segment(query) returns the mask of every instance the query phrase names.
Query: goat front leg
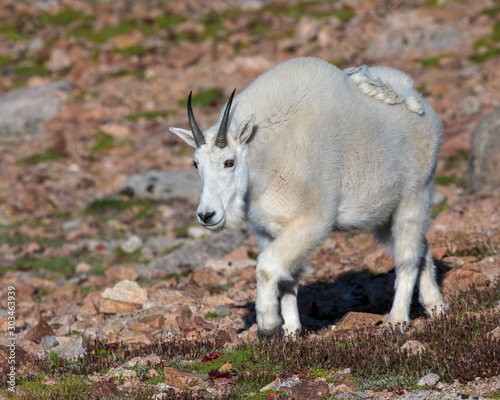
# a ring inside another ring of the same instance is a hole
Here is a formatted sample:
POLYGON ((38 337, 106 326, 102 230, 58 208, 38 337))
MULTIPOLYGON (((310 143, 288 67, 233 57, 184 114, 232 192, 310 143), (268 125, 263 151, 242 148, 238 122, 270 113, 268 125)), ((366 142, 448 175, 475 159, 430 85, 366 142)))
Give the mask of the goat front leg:
POLYGON ((258 331, 260 337, 272 336, 280 329, 284 318, 283 327, 289 335, 301 330, 296 297, 300 267, 311 251, 328 233, 328 228, 323 229, 324 221, 308 218, 301 218, 291 223, 279 233, 277 237, 268 243, 258 259, 256 275, 257 279, 257 290, 256 307, 258 331), (280 307, 276 291, 276 287, 280 288, 281 297, 282 315, 280 315, 280 307))

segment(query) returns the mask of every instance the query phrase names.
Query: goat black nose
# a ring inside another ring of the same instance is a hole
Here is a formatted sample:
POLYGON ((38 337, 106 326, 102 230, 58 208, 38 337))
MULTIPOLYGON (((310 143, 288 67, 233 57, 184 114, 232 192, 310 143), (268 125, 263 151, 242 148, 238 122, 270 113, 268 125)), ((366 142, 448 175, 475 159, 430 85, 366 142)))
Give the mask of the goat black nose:
POLYGON ((215 215, 215 212, 209 212, 205 213, 198 213, 198 216, 206 225, 210 219, 215 215))

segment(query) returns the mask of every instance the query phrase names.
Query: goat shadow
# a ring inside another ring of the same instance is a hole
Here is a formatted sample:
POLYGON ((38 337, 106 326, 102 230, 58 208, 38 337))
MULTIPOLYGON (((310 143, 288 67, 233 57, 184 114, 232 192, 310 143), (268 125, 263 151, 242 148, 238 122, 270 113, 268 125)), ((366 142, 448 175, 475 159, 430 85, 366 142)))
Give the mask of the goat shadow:
MULTIPOLYGON (((366 268, 357 270, 341 273, 330 279, 317 278, 313 275, 306 275, 306 284, 302 279, 297 295, 300 318, 304 330, 314 332, 324 329, 336 324, 346 314, 351 311, 384 315, 388 314, 391 308, 394 294, 395 272, 394 268, 387 273, 376 273, 366 268)), ((423 307, 418 300, 418 287, 414 288, 410 316, 411 320, 421 317, 428 317, 423 307)), ((245 330, 256 323, 255 302, 249 302, 239 307, 247 310, 245 330)), ((444 275, 448 270, 442 261, 435 259, 437 283, 441 286, 444 275)))

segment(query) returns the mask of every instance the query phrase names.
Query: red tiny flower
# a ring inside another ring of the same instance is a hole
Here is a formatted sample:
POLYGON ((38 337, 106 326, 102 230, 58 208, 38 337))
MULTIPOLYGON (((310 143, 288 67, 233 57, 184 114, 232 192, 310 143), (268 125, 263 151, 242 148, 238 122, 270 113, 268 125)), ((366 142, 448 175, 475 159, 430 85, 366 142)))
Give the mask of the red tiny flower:
POLYGON ((269 395, 268 393, 267 399, 269 400, 273 400, 278 399, 277 395, 274 393, 270 393, 269 395))

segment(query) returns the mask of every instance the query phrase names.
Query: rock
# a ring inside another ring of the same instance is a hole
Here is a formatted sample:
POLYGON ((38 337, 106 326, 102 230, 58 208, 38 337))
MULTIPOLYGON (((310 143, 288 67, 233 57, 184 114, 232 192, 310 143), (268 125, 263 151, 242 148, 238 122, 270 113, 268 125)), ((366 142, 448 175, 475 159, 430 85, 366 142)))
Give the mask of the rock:
POLYGON ((130 268, 129 268, 122 265, 118 266, 112 267, 105 271, 105 274, 108 279, 117 281, 121 281, 125 280, 134 281, 138 279, 139 274, 130 268))
POLYGON ((101 295, 99 302, 99 312, 109 314, 123 313, 137 309, 142 308, 142 305, 148 300, 147 290, 142 288, 135 282, 125 280, 118 283, 112 288, 107 288, 101 295))
POLYGON ((384 318, 380 315, 367 313, 357 312, 349 312, 343 316, 336 326, 335 330, 357 329, 362 327, 369 326, 378 326, 384 322, 384 318))
POLYGON ((165 275, 172 275, 180 272, 182 268, 200 268, 204 266, 208 256, 217 258, 221 258, 226 254, 241 245, 244 239, 250 237, 250 225, 248 223, 242 224, 239 228, 229 231, 226 230, 218 233, 212 234, 201 240, 188 242, 180 248, 173 251, 167 255, 153 260, 150 264, 151 268, 165 275))
POLYGON ((386 23, 369 43, 366 49, 362 55, 365 60, 377 60, 391 56, 413 56, 428 57, 452 51, 463 45, 464 34, 457 25, 448 21, 441 21, 432 17, 421 15, 418 10, 403 12, 395 12, 388 18, 386 23))
POLYGON ((43 338, 47 336, 53 336, 56 334, 55 333, 51 327, 49 326, 47 322, 42 319, 40 319, 37 325, 36 325, 26 334, 26 338, 36 343, 40 343, 42 339, 43 338))
POLYGON ((205 286, 210 287, 214 287, 222 285, 227 284, 227 279, 221 273, 217 272, 210 268, 204 268, 193 271, 191 278, 198 286, 203 287, 205 286))
POLYGON ((135 378, 137 376, 137 372, 133 370, 125 369, 121 367, 117 367, 119 368, 114 368, 110 369, 106 375, 107 378, 116 378, 128 380, 135 378))
POLYGON ((41 126, 44 122, 56 116, 64 105, 64 100, 60 93, 71 89, 72 85, 71 81, 64 80, 32 87, 27 87, 11 91, 0 96, 0 142, 7 142, 25 140, 38 136, 42 133, 41 126))
POLYGON ((88 395, 93 399, 109 398, 113 398, 118 397, 120 393, 113 379, 109 379, 111 380, 98 382, 94 384, 92 389, 88 395))
POLYGON ((469 180, 468 185, 470 190, 475 192, 492 193, 500 193, 500 108, 496 108, 482 118, 472 134, 469 156, 469 167, 468 172, 469 180))
POLYGON ((475 286, 476 288, 487 287, 491 284, 489 280, 482 272, 461 267, 462 268, 455 268, 447 272, 444 277, 441 286, 445 301, 449 301, 451 297, 458 295, 461 292, 465 292, 469 290, 471 286, 475 286))
POLYGON ((50 53, 50 57, 46 65, 48 69, 52 72, 58 72, 63 70, 71 66, 71 61, 64 50, 59 48, 53 48, 50 53))
POLYGON ((487 337, 491 339, 492 340, 500 340, 500 325, 493 330, 487 333, 487 337))
POLYGON ((416 355, 420 354, 429 350, 429 346, 423 343, 416 340, 410 340, 406 342, 401 346, 400 351, 405 351, 412 355, 416 355))
POLYGON ((184 389, 189 387, 202 385, 203 381, 193 373, 188 371, 184 371, 169 367, 165 367, 164 369, 165 383, 169 385, 184 389))
POLYGON ((242 343, 241 339, 234 328, 226 328, 224 329, 219 331, 216 336, 215 339, 215 343, 217 344, 217 348, 222 346, 226 347, 231 346, 238 345, 242 343))
POLYGON ((63 222, 62 227, 62 229, 65 231, 72 231, 78 229, 81 225, 81 221, 77 220, 70 220, 63 222))
POLYGON ((215 311, 219 317, 231 316, 231 311, 230 307, 221 305, 219 305, 215 307, 215 311))
POLYGON ((418 383, 417 381, 417 386, 422 386, 426 385, 431 386, 435 385, 440 379, 440 378, 437 374, 431 373, 430 373, 419 379, 418 383))
POLYGON ((83 345, 83 339, 79 337, 79 338, 65 342, 61 343, 57 346, 52 349, 52 351, 56 352, 59 357, 63 359, 69 360, 83 356, 87 353, 83 345))
POLYGON ((140 197, 151 197, 164 200, 173 199, 186 199, 196 204, 200 195, 200 185, 199 176, 195 169, 177 169, 166 171, 161 171, 153 170, 130 176, 121 187, 122 193, 133 196, 140 197))
POLYGON ((176 46, 171 47, 167 54, 167 63, 168 65, 177 69, 186 67, 195 64, 201 57, 201 48, 197 44, 185 41, 176 46))
POLYGON ((16 369, 22 366, 27 363, 26 362, 27 353, 21 346, 17 345, 13 346, 5 345, 0 345, 0 365, 8 362, 9 358, 12 359, 14 356, 15 358, 16 369))
POLYGON ((124 252, 128 253, 132 253, 142 247, 143 243, 142 239, 135 235, 134 235, 130 237, 121 245, 121 248, 124 252))
POLYGON ((298 46, 303 45, 313 40, 318 34, 320 27, 320 21, 312 17, 304 16, 300 20, 296 27, 295 35, 294 40, 298 46))
POLYGON ((40 343, 46 350, 51 348, 60 344, 59 340, 57 336, 46 336, 42 338, 40 343))
POLYGON ((318 400, 329 394, 329 388, 327 383, 322 381, 303 381, 292 387, 291 392, 295 400, 318 400))

